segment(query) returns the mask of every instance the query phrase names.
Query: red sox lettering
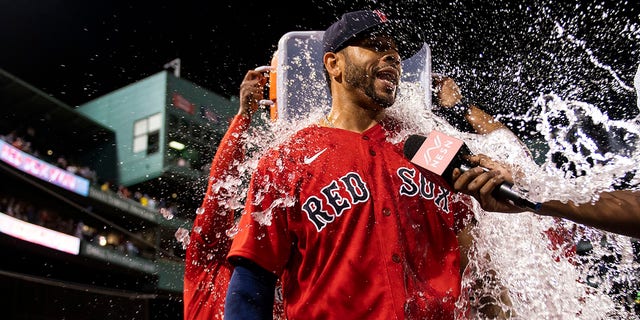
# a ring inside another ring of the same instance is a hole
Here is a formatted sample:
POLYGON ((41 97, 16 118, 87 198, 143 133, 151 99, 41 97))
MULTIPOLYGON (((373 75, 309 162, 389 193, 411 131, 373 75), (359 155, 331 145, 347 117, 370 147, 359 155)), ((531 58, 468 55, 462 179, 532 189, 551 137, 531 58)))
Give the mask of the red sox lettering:
MULTIPOLYGON (((315 196, 308 197, 301 208, 308 218, 315 226, 318 232, 322 231, 328 224, 334 221, 336 217, 340 217, 344 212, 356 204, 368 201, 370 197, 370 192, 366 184, 358 173, 350 172, 337 180, 331 181, 328 185, 321 189, 322 198, 315 196), (340 193, 341 190, 346 191, 349 197, 343 197, 340 193)), ((433 200, 435 204, 445 212, 450 212, 449 207, 449 197, 450 192, 446 189, 436 185, 414 169, 402 167, 397 170, 397 174, 403 183, 398 190, 401 195, 412 197, 419 196, 428 200, 433 200), (416 183, 416 173, 419 181, 420 182, 416 183)))
POLYGON ((436 189, 436 184, 431 181, 427 180, 425 176, 419 173, 416 169, 402 167, 397 170, 397 174, 403 182, 403 184, 400 188, 399 193, 406 196, 413 197, 419 194, 423 199, 431 200, 446 213, 450 213, 449 204, 449 197, 450 191, 438 185, 436 189), (419 182, 418 184, 414 181, 417 172, 419 178, 419 182))
POLYGON ((309 197, 302 206, 302 210, 306 213, 308 218, 315 226, 319 233, 328 223, 334 222, 335 217, 341 216, 343 212, 354 204, 365 202, 370 198, 370 192, 359 174, 354 172, 350 172, 339 179, 342 185, 349 195, 351 199, 343 197, 337 192, 340 190, 339 184, 335 180, 321 190, 327 205, 333 209, 334 215, 330 214, 323 206, 322 200, 315 196, 309 197))

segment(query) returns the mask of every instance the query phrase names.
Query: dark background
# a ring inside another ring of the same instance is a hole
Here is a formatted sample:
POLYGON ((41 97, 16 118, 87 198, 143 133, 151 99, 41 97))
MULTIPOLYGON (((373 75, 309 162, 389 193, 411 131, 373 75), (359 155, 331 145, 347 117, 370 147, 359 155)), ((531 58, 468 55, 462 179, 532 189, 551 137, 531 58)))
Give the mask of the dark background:
POLYGON ((343 12, 365 8, 381 8, 391 17, 413 18, 415 27, 423 31, 432 50, 433 71, 453 76, 462 87, 466 96, 494 114, 522 113, 531 108, 533 101, 542 94, 555 93, 566 99, 574 99, 594 104, 613 117, 632 117, 638 114, 632 80, 640 60, 640 11, 635 1, 582 1, 570 3, 547 1, 425 1, 350 1, 346 0, 264 1, 125 1, 0 0, 0 67, 71 106, 79 105, 162 70, 164 64, 176 58, 182 61, 181 77, 225 96, 237 95, 239 84, 247 69, 268 64, 280 38, 286 32, 300 30, 323 30, 343 12))

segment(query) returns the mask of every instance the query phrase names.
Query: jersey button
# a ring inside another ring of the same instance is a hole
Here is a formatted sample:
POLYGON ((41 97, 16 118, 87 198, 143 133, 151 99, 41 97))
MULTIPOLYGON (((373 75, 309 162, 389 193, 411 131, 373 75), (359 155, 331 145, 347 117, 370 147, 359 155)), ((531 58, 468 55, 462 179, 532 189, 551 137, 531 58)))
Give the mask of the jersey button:
POLYGON ((364 135, 362 137, 363 140, 369 140, 370 138, 368 136, 364 135))
POLYGON ((399 255, 394 253, 392 256, 392 261, 396 263, 400 263, 401 261, 401 259, 399 255))
POLYGON ((384 208, 383 211, 383 215, 386 216, 390 216, 391 212, 392 211, 388 208, 384 208))
POLYGON ((376 152, 372 149, 370 149, 369 152, 371 156, 375 156, 376 154, 376 152))

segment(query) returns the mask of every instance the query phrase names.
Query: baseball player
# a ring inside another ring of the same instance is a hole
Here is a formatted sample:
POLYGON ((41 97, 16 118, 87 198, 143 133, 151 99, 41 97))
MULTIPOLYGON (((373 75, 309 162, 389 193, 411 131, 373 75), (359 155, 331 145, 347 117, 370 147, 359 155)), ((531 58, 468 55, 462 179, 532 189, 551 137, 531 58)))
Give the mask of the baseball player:
MULTIPOLYGON (((243 134, 249 126, 252 114, 257 108, 257 101, 264 90, 265 78, 262 70, 257 69, 248 71, 241 85, 241 102, 238 114, 234 118, 219 145, 211 166, 207 191, 201 206, 202 210, 196 217, 187 250, 184 284, 184 319, 222 319, 224 314, 224 300, 233 267, 226 260, 226 253, 231 243, 225 232, 234 225, 233 209, 219 205, 232 196, 223 188, 214 188, 214 184, 222 183, 229 178, 237 178, 237 171, 235 165, 243 161, 243 134)), ((459 94, 459 89, 453 80, 447 77, 439 76, 435 85, 440 89, 435 98, 447 101, 459 94)), ((277 298, 274 307, 274 319, 282 318, 282 305, 277 298)), ((447 104, 439 101, 442 106, 447 104)))
POLYGON ((332 98, 331 110, 318 124, 302 129, 281 145, 270 150, 260 161, 251 181, 244 214, 238 225, 239 229, 227 258, 235 266, 226 297, 225 319, 262 319, 271 317, 274 287, 278 278, 282 281, 285 311, 287 319, 453 319, 456 301, 460 294, 461 269, 465 250, 469 247, 468 222, 471 218, 466 195, 457 195, 423 174, 403 156, 403 144, 393 144, 398 123, 385 115, 385 109, 395 102, 400 75, 400 59, 412 56, 417 43, 399 33, 398 24, 379 11, 366 10, 347 13, 325 31, 323 60, 332 98))

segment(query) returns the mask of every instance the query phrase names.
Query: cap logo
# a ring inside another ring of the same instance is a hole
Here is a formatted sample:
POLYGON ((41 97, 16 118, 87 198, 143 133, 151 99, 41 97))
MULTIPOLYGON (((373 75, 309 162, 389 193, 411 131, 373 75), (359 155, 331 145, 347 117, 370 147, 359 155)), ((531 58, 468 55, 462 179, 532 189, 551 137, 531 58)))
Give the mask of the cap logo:
POLYGON ((400 25, 404 20, 399 20, 395 21, 380 10, 361 10, 342 14, 340 19, 335 22, 326 29, 323 38, 323 52, 335 52, 343 48, 348 45, 348 41, 360 35, 365 35, 378 34, 378 32, 383 32, 389 36, 397 40, 402 39, 402 43, 396 43, 398 47, 398 52, 403 59, 411 57, 422 47, 421 34, 414 28, 407 28, 406 24, 400 25))
POLYGON ((378 15, 379 18, 382 23, 386 23, 388 19, 387 18, 385 14, 379 10, 373 10, 374 13, 378 15))

